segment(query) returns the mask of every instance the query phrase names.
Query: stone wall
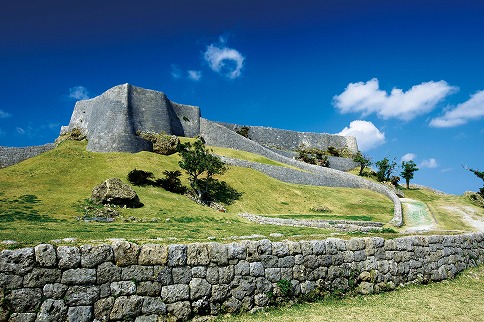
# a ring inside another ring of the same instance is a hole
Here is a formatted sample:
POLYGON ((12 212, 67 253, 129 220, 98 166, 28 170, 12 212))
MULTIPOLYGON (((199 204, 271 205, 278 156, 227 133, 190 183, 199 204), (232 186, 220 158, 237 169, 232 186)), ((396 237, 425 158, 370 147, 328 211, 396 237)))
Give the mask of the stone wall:
POLYGON ((412 236, 387 240, 377 237, 344 240, 331 238, 325 240, 272 242, 268 240, 248 241, 229 244, 207 243, 161 245, 149 244, 140 246, 126 241, 118 241, 111 245, 55 246, 48 244, 15 250, 5 250, 0 253, 0 321, 121 321, 157 321, 159 317, 172 316, 179 320, 185 320, 195 315, 216 315, 221 313, 251 310, 266 306, 279 297, 298 296, 314 297, 323 292, 345 292, 353 289, 364 294, 388 290, 410 282, 437 281, 453 277, 464 269, 484 263, 484 232, 453 236, 412 236))
POLYGON ((51 143, 43 145, 39 146, 19 147, 4 147, 0 146, 0 168, 2 168, 16 164, 22 161, 33 157, 42 153, 51 150, 56 146, 51 143))

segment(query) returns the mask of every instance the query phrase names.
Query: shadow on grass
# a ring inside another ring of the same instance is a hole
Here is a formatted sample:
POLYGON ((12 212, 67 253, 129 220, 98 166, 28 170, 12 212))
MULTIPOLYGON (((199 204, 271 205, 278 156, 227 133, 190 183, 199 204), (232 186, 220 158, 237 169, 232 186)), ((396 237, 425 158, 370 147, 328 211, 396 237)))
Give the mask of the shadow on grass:
POLYGON ((210 183, 208 191, 208 197, 212 200, 223 203, 229 205, 238 200, 242 197, 242 193, 231 187, 224 181, 220 181, 212 180, 210 183))
POLYGON ((23 195, 15 199, 11 199, 5 198, 0 199, 0 222, 13 222, 17 221, 40 222, 56 222, 60 221, 49 216, 41 214, 35 209, 34 205, 39 204, 41 201, 34 195, 23 195))

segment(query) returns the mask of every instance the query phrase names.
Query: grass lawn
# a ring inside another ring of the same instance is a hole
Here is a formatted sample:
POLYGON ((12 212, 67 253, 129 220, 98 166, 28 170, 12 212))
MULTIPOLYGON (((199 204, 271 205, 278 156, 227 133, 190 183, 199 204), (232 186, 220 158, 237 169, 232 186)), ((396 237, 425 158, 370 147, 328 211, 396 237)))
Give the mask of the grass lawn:
POLYGON ((456 279, 425 285, 412 285, 391 292, 372 295, 358 296, 341 299, 329 299, 314 303, 300 304, 288 307, 270 309, 265 312, 260 312, 252 315, 248 314, 221 317, 215 321, 233 321, 237 322, 246 321, 272 321, 277 322, 304 321, 308 322, 317 321, 484 321, 484 264, 479 267, 467 270, 459 275, 456 279))

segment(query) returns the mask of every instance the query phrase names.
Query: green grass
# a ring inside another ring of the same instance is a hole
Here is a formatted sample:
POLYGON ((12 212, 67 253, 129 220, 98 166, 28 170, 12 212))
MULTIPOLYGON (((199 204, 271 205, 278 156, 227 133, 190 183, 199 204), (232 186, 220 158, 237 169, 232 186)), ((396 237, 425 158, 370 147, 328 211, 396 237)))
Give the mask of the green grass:
MULTIPOLYGON (((149 186, 134 188, 144 204, 143 208, 122 210, 122 216, 113 223, 100 223, 79 221, 75 218, 84 216, 79 203, 90 197, 92 188, 111 177, 117 177, 126 182, 127 173, 135 168, 153 172, 156 177, 163 177, 163 171, 178 169, 179 155, 163 156, 148 152, 132 153, 98 153, 86 151, 86 142, 65 141, 57 148, 8 168, 0 169, 0 240, 12 239, 21 243, 17 247, 64 238, 78 238, 80 242, 113 238, 125 238, 131 240, 141 240, 159 238, 163 241, 176 240, 180 242, 206 241, 209 236, 219 240, 233 236, 244 236, 256 233, 267 236, 272 233, 282 233, 285 239, 289 236, 327 236, 331 232, 321 229, 257 225, 240 218, 237 214, 243 212, 265 215, 288 214, 315 214, 310 208, 322 206, 330 208, 333 216, 344 219, 348 216, 368 216, 374 220, 388 222, 392 217, 394 205, 385 197, 369 190, 316 187, 283 183, 251 169, 231 167, 220 179, 242 194, 240 199, 226 206, 228 213, 223 213, 198 205, 186 197, 168 192, 160 188, 149 186)), ((249 160, 254 160, 255 156, 244 152, 229 152, 249 160)), ((186 176, 181 179, 187 185, 186 176)))
POLYGON ((278 322, 301 321, 404 321, 484 321, 484 264, 479 267, 467 270, 459 275, 456 279, 425 285, 412 285, 391 292, 372 295, 358 296, 341 299, 329 299, 314 303, 299 304, 289 307, 273 308, 266 311, 254 314, 244 314, 221 317, 215 321, 273 321, 278 322))

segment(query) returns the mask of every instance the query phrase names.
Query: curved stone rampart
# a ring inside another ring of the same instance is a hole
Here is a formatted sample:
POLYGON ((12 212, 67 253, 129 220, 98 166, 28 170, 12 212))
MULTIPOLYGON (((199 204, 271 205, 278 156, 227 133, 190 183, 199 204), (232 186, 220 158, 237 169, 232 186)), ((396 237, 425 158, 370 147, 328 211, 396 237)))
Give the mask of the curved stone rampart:
POLYGON ((0 146, 0 168, 1 168, 13 165, 25 160, 33 157, 50 150, 56 146, 52 143, 38 146, 18 147, 6 147, 0 146))
POLYGON ((264 147, 256 142, 246 138, 227 128, 217 123, 201 118, 201 133, 207 144, 217 146, 241 150, 261 155, 276 161, 297 167, 311 173, 297 172, 292 172, 286 168, 267 165, 240 160, 232 162, 238 162, 236 165, 256 168, 275 178, 279 178, 292 177, 295 183, 307 184, 308 180, 320 185, 337 187, 364 188, 372 190, 385 195, 394 203, 394 216, 391 223, 396 226, 401 226, 403 222, 401 202, 398 197, 392 190, 385 186, 365 179, 355 175, 332 169, 309 164, 283 156, 269 149, 264 147))
POLYGON ((5 321, 139 321, 155 321, 167 319, 186 320, 195 315, 216 315, 229 312, 256 310, 281 301, 276 298, 309 297, 324 293, 355 291, 364 294, 387 291, 410 282, 429 282, 452 278, 461 271, 484 263, 484 232, 453 236, 412 236, 386 240, 380 237, 345 239, 328 238, 324 240, 272 242, 268 240, 246 241, 228 244, 206 243, 161 245, 153 244, 139 245, 125 241, 118 241, 111 245, 56 246, 49 244, 42 244, 32 248, 5 250, 0 253, 0 320, 5 321))

